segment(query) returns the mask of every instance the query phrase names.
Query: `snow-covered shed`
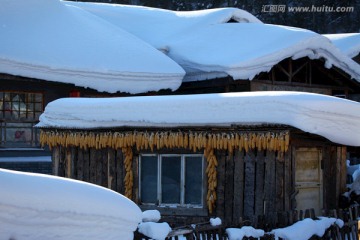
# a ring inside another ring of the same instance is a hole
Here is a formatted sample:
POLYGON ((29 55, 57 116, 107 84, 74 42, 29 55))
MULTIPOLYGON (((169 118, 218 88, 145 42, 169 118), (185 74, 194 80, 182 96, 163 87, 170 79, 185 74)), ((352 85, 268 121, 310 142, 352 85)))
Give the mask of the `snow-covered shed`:
POLYGON ((162 214, 163 220, 179 224, 203 221, 212 216, 220 217, 227 226, 237 226, 241 218, 250 220, 255 225, 259 215, 263 215, 267 221, 272 221, 278 212, 314 208, 318 214, 323 209, 337 208, 339 194, 345 191, 346 171, 346 146, 360 146, 360 103, 334 97, 310 93, 269 91, 265 92, 231 93, 213 94, 92 99, 88 98, 60 99, 50 103, 41 116, 37 127, 41 128, 40 142, 52 148, 53 174, 99 184, 122 193, 133 200, 143 209, 158 209, 162 214))

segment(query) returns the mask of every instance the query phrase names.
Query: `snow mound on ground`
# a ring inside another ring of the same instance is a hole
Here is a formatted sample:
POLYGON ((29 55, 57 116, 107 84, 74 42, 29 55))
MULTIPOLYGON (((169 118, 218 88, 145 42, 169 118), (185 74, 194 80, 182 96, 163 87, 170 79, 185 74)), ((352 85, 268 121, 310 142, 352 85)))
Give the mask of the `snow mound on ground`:
POLYGON ((292 225, 284 228, 281 228, 272 230, 272 232, 275 236, 277 238, 279 237, 288 240, 308 240, 311 236, 316 235, 320 237, 322 237, 324 234, 327 228, 328 228, 333 224, 335 223, 337 219, 335 218, 320 217, 319 220, 313 220, 309 218, 307 218, 292 225))
POLYGON ((129 127, 169 127, 224 126, 258 124, 282 124, 292 126, 307 132, 322 136, 336 143, 354 146, 360 146, 360 103, 338 98, 318 94, 295 92, 269 92, 253 92, 189 95, 163 96, 154 96, 123 98, 104 98, 100 99, 80 98, 69 98, 59 99, 48 104, 40 118, 39 127, 87 129, 96 128, 129 127))
POLYGON ((168 223, 158 223, 150 222, 146 222, 144 223, 140 223, 138 227, 138 231, 148 237, 152 239, 159 240, 164 240, 168 235, 171 231, 171 229, 168 223))
POLYGON ((245 237, 248 237, 259 238, 263 236, 264 236, 264 230, 258 229, 254 229, 253 227, 249 226, 245 226, 241 228, 228 228, 227 227, 226 232, 229 238, 229 240, 242 240, 244 236, 245 237))
POLYGON ((161 215, 159 211, 157 210, 147 210, 142 213, 142 222, 157 222, 161 219, 161 215))
POLYGON ((220 226, 222 223, 221 219, 218 217, 214 218, 210 218, 210 225, 213 226, 220 226))
POLYGON ((137 37, 114 25, 88 12, 76 7, 66 5, 60 0, 16 0, 8 1, 1 1, 0 16, 0 30, 2 34, 0 48, 0 72, 16 75, 66 83, 112 93, 119 91, 123 92, 136 93, 155 91, 162 89, 177 89, 180 85, 185 72, 179 65, 159 51, 137 37))
POLYGON ((0 239, 16 239, 39 240, 43 239, 62 240, 74 240, 85 239, 89 240, 110 239, 116 239, 129 240, 133 239, 133 233, 141 219, 141 211, 136 204, 125 197, 111 190, 87 183, 58 177, 38 174, 23 173, 6 170, 0 170, 0 220, 1 224, 0 231, 0 239))

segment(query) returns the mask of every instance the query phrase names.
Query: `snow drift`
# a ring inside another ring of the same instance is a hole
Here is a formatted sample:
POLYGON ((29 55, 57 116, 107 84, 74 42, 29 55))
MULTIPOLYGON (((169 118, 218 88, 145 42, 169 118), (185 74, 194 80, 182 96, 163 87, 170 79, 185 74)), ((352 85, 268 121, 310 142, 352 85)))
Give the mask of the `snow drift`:
POLYGON ((317 94, 297 92, 270 92, 251 92, 195 95, 155 96, 120 98, 104 98, 100 99, 82 98, 67 98, 56 100, 48 104, 40 118, 40 123, 36 126, 46 128, 68 128, 81 129, 127 127, 174 127, 197 126, 224 126, 241 125, 284 124, 315 134, 325 137, 336 143, 354 146, 360 146, 360 103, 334 97, 317 94))
POLYGON ((0 170, 0 220, 1 224, 0 231, 0 239, 12 239, 43 240, 47 239, 58 240, 74 240, 85 239, 89 240, 110 239, 116 239, 131 240, 139 222, 141 222, 142 212, 133 202, 121 195, 111 190, 87 183, 68 179, 45 175, 15 172, 16 171, 0 170))

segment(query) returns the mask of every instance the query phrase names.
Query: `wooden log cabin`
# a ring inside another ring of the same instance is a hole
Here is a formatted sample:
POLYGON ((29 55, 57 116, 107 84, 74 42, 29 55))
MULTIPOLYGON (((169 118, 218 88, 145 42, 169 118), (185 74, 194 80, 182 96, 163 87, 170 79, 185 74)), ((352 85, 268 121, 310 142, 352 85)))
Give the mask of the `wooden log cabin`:
POLYGON ((106 187, 123 194, 138 204, 143 210, 156 209, 162 213, 162 220, 170 223, 174 226, 208 221, 209 217, 221 217, 225 226, 238 226, 247 222, 254 226, 261 223, 274 224, 278 215, 288 211, 314 208, 319 215, 322 209, 332 209, 338 207, 338 196, 346 190, 346 145, 360 145, 359 122, 359 104, 325 96, 301 93, 286 93, 286 97, 279 97, 276 92, 263 93, 210 94, 181 96, 145 97, 122 98, 111 102, 105 99, 68 101, 64 98, 49 104, 39 125, 41 132, 40 141, 52 149, 53 169, 55 175, 86 181, 106 187), (304 99, 309 98, 311 104, 304 108, 303 100, 292 102, 292 97, 297 95, 304 99), (93 119, 91 112, 94 107, 102 109, 99 119, 93 119), (353 127, 344 127, 345 122, 353 127), (342 120, 337 115, 345 116, 342 120))
POLYGON ((15 26, 3 29, 3 42, 0 46, 0 150, 33 148, 39 149, 38 134, 32 127, 36 123, 45 106, 53 100, 64 97, 96 97, 150 95, 160 95, 279 90, 313 92, 344 97, 352 99, 360 93, 360 70, 352 60, 338 52, 323 36, 301 29, 294 30, 280 26, 264 24, 251 14, 239 9, 227 8, 208 11, 176 14, 171 11, 149 8, 137 8, 133 6, 86 3, 50 1, 46 4, 39 4, 36 18, 30 10, 38 1, 27 1, 28 6, 13 11, 16 2, 8 3, 2 7, 1 20, 4 26, 15 26), (208 41, 207 32, 201 33, 200 30, 210 28, 212 33, 222 36, 218 41, 208 41), (199 26, 196 37, 189 42, 184 36, 183 31, 196 30, 195 26, 199 26), (166 32, 178 37, 178 45, 174 43, 174 39, 165 37, 159 40, 157 36, 163 36, 166 32), (27 33, 26 29, 32 29, 34 35, 19 38, 27 33), (144 28, 149 29, 153 33, 148 35, 143 31, 136 31, 144 28), (101 32, 94 32, 91 26, 98 26, 101 32), (112 41, 116 35, 123 44, 112 41), (128 18, 132 25, 121 19, 122 16, 128 18), (64 33, 61 37, 51 38, 60 32, 64 33), (289 36, 293 37, 292 41, 282 42, 289 36), (83 26, 82 21, 90 22, 87 28, 83 26), (194 46, 195 49, 183 49, 183 46, 194 46), (259 38, 267 38, 267 42, 258 42, 259 38), (164 26, 163 22, 171 22, 174 24, 164 26), (216 49, 220 50, 221 54, 212 53, 216 49), (231 35, 224 31, 231 28, 231 35), (26 15, 32 21, 24 21, 26 15), (134 43, 133 35, 139 38, 134 43), (73 9, 74 13, 69 13, 68 8, 73 9), (232 59, 228 56, 242 56, 232 59), (70 41, 67 36, 75 36, 70 41), (70 23, 73 29, 66 28, 70 23), (99 23, 99 18, 106 20, 99 23), (51 7, 53 15, 48 12, 51 7), (113 27, 105 22, 110 21, 113 27), (93 14, 85 14, 86 10, 93 14), (249 52, 256 53, 253 57, 249 52))

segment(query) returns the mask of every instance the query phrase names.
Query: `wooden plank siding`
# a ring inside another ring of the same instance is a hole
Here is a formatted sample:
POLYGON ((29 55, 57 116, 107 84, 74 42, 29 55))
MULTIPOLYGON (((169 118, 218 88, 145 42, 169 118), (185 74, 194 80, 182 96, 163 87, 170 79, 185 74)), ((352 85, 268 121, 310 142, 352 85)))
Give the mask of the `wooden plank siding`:
MULTIPOLYGON (((264 226, 265 222, 268 226, 277 223, 279 218, 285 213, 295 209, 296 204, 295 199, 296 194, 295 183, 294 154, 296 149, 309 146, 321 149, 322 155, 324 208, 329 209, 337 207, 337 198, 343 189, 346 149, 321 140, 310 141, 307 134, 305 140, 296 136, 291 139, 291 145, 288 151, 283 153, 267 150, 253 150, 243 151, 236 150, 232 153, 222 150, 214 150, 218 162, 217 171, 217 185, 216 192, 217 196, 215 210, 211 215, 207 212, 206 203, 201 214, 193 215, 189 214, 190 208, 176 211, 172 209, 164 209, 164 218, 181 223, 192 223, 192 221, 208 221, 210 217, 218 217, 222 219, 224 226, 233 227, 239 227, 243 225, 264 226)), ((125 173, 123 152, 120 148, 116 150, 111 148, 97 149, 91 148, 85 149, 57 146, 53 148, 53 171, 55 175, 73 178, 106 187, 122 194, 125 192, 124 179, 125 173)), ((133 199, 136 203, 140 203, 139 196, 139 152, 134 150, 132 169, 134 176, 133 199)), ((162 148, 161 152, 170 152, 162 148)), ((207 182, 206 174, 204 180, 206 186, 207 182)))
POLYGON ((291 154, 288 152, 285 154, 277 156, 275 152, 261 150, 263 151, 250 151, 246 153, 243 151, 236 151, 234 155, 224 156, 220 154, 218 156, 219 161, 218 174, 219 185, 217 191, 218 195, 217 206, 217 216, 222 217, 224 226, 240 226, 245 224, 258 225, 258 218, 276 222, 277 212, 282 212, 289 211, 291 206, 290 202, 291 188, 292 184, 291 179, 291 154))

